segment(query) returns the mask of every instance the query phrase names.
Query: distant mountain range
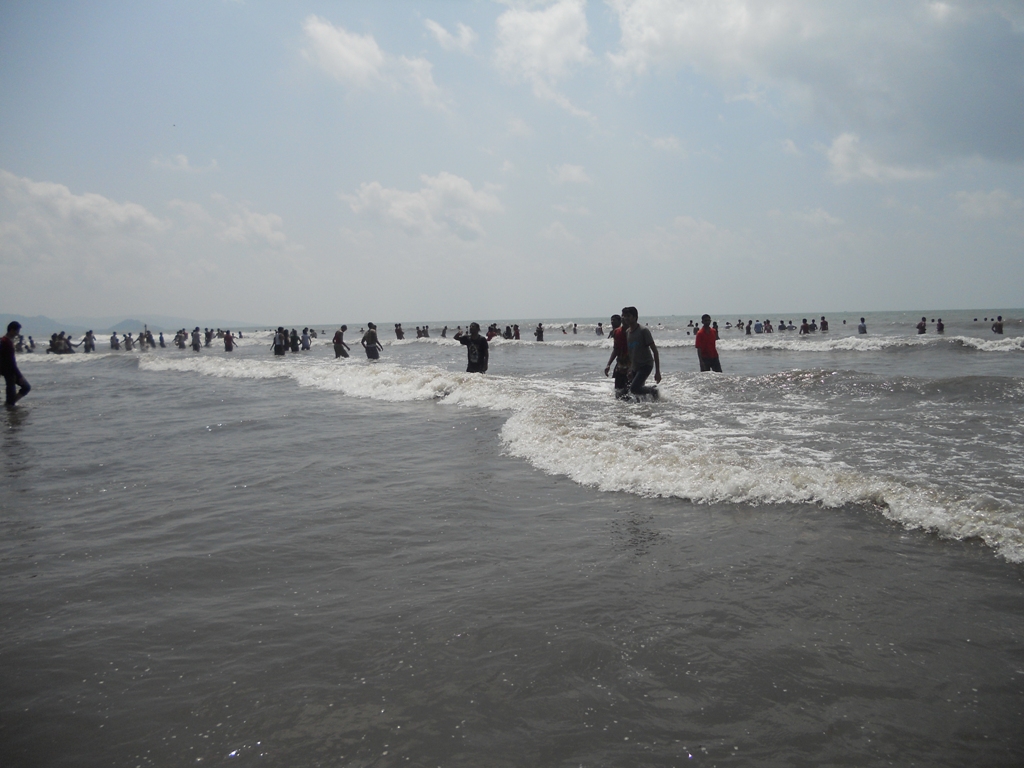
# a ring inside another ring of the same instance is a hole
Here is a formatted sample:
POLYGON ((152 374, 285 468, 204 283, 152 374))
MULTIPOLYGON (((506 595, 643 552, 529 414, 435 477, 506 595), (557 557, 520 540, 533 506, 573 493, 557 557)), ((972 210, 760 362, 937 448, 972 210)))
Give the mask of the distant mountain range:
POLYGON ((84 334, 88 329, 100 334, 116 331, 120 333, 141 331, 145 325, 152 331, 173 331, 183 328, 191 329, 197 326, 237 330, 249 330, 268 327, 270 325, 232 320, 206 320, 200 321, 195 319, 160 315, 143 315, 141 319, 110 317, 73 317, 56 319, 45 316, 26 316, 0 313, 1 334, 5 331, 8 323, 15 320, 22 324, 22 335, 41 339, 62 331, 75 335, 84 334))

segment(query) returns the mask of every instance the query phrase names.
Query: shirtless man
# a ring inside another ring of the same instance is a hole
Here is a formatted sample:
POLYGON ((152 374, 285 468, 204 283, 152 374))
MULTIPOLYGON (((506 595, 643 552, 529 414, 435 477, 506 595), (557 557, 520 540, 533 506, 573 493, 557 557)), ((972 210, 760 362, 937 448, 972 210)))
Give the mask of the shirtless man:
MULTIPOLYGON (((342 325, 333 338, 333 343, 336 359, 339 357, 349 357, 348 351, 350 348, 344 341, 344 332, 347 331, 347 325, 342 325)), ((400 329, 400 325, 395 327, 400 329)))
POLYGON ((18 368, 16 361, 14 341, 18 338, 21 326, 17 321, 12 321, 7 327, 7 334, 0 338, 0 374, 5 379, 6 387, 6 396, 5 405, 7 409, 14 409, 18 400, 29 393, 31 387, 18 368))
POLYGON ((379 353, 383 348, 378 339, 376 331, 376 325, 370 321, 367 325, 368 329, 364 334, 360 342, 364 349, 368 359, 374 360, 379 359, 379 353))
POLYGON ((654 399, 658 398, 657 387, 644 386, 653 369, 656 384, 661 382, 660 361, 659 354, 649 328, 640 326, 638 320, 638 310, 634 307, 624 307, 621 313, 623 324, 626 330, 626 338, 630 361, 630 370, 632 375, 628 392, 638 399, 644 395, 649 395, 654 399))

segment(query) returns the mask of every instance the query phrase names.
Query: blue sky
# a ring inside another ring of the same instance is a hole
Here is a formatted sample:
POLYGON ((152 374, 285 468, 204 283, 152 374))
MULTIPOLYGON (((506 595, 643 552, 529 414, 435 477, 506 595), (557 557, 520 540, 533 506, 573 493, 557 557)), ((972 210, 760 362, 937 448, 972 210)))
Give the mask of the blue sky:
POLYGON ((259 3, 5 3, 0 11, 0 310, 24 314, 229 317, 259 321, 603 316, 629 303, 648 315, 1022 306, 1024 300, 1024 6, 1017 2, 770 2, 654 0, 552 2, 259 3))

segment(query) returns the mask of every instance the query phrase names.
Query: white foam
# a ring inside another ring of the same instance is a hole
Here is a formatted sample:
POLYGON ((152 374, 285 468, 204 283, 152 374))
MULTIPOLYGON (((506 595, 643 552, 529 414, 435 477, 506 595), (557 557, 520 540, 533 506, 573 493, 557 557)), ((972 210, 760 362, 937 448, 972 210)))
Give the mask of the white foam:
MULTIPOLYGON (((764 416, 750 415, 747 424, 740 418, 731 430, 712 425, 701 415, 716 406, 709 393, 698 391, 689 378, 662 382, 662 403, 635 405, 614 401, 610 384, 472 374, 448 371, 433 365, 413 366, 359 360, 269 359, 140 356, 139 367, 144 370, 190 372, 220 377, 260 379, 287 377, 302 385, 352 396, 387 401, 437 401, 446 405, 472 406, 510 414, 500 434, 508 453, 526 460, 542 470, 600 490, 686 499, 699 503, 739 503, 756 504, 811 503, 831 508, 852 504, 872 506, 909 528, 924 528, 952 538, 979 537, 1010 561, 1024 562, 1024 512, 1012 504, 982 495, 965 497, 940 484, 866 473, 835 461, 820 450, 788 446, 784 452, 765 438, 764 416)), ((772 414, 776 428, 814 430, 818 414, 797 412, 772 414)))

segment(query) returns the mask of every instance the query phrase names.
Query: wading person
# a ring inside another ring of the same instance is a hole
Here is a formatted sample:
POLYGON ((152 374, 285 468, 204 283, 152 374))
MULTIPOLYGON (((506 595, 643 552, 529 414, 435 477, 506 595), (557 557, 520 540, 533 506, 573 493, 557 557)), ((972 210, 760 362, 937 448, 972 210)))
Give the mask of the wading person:
POLYGON ((0 374, 5 379, 6 389, 6 396, 5 405, 7 409, 15 409, 17 401, 29 393, 31 387, 18 368, 15 353, 15 340, 18 338, 21 326, 16 320, 8 324, 6 335, 0 338, 0 374))
POLYGON ((660 361, 658 351, 649 328, 640 326, 638 322, 638 310, 634 307, 624 307, 621 314, 626 333, 627 346, 629 354, 631 379, 628 392, 638 399, 645 395, 650 395, 654 400, 658 399, 657 387, 644 386, 653 369, 656 384, 661 382, 660 361))
POLYGON ((489 356, 488 340, 480 335, 480 327, 478 323, 474 322, 469 325, 469 334, 459 336, 459 342, 467 347, 468 361, 466 372, 474 373, 486 373, 488 368, 489 356))
POLYGON ((702 327, 697 331, 695 342, 701 372, 709 371, 722 372, 719 358, 716 347, 717 334, 711 326, 711 318, 707 313, 701 317, 702 327))
MULTIPOLYGON (((347 325, 342 325, 333 338, 333 343, 336 359, 339 357, 349 357, 348 351, 350 348, 344 341, 344 332, 347 331, 347 325)), ((396 328, 400 328, 398 325, 396 328)))
POLYGON ((360 342, 364 349, 368 359, 374 360, 379 359, 379 353, 383 348, 378 339, 376 331, 376 325, 370 321, 367 325, 368 329, 364 334, 360 342))
POLYGON ((610 336, 613 341, 613 349, 604 371, 606 378, 614 362, 614 384, 615 398, 624 399, 628 396, 628 385, 627 376, 629 368, 629 357, 625 330, 622 326, 622 318, 617 314, 610 317, 612 329, 610 336))

